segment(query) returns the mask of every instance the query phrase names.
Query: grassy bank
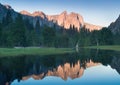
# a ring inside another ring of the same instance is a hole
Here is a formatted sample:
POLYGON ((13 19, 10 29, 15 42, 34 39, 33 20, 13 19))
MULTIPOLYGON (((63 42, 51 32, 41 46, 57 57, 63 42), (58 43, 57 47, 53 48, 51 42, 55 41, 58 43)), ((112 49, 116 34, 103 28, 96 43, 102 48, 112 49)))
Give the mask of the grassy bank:
POLYGON ((61 54, 73 52, 73 50, 69 48, 40 48, 34 47, 31 47, 27 48, 0 48, 0 57, 5 56, 14 56, 27 55, 48 55, 57 54, 61 54))
POLYGON ((86 47, 84 48, 96 49, 109 50, 120 51, 120 45, 113 45, 109 46, 92 46, 86 47))

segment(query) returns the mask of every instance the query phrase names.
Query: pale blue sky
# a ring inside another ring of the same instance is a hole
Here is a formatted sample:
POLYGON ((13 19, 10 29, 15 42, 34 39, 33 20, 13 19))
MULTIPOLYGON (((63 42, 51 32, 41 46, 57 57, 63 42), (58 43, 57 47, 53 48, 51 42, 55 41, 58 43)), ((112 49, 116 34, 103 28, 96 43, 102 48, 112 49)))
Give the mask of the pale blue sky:
POLYGON ((94 24, 104 26, 108 26, 109 24, 117 19, 120 13, 120 0, 0 0, 0 3, 4 4, 8 4, 12 6, 13 9, 19 12, 19 11, 26 10, 30 12, 38 11, 42 11, 47 14, 51 15, 54 14, 58 14, 65 10, 69 12, 75 12, 80 14, 84 17, 84 21, 94 24))

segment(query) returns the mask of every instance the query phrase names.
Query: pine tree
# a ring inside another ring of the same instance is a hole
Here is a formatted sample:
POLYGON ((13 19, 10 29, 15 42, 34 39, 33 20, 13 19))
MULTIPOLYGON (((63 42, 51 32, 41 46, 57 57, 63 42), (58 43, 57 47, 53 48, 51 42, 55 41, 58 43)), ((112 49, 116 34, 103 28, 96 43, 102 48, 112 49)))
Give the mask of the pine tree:
POLYGON ((79 46, 87 46, 91 44, 90 41, 90 31, 87 29, 86 28, 85 26, 80 29, 79 38, 79 46))
POLYGON ((2 44, 2 24, 0 22, 0 47, 2 44))
POLYGON ((10 29, 11 31, 11 29, 13 25, 12 22, 13 24, 12 14, 11 16, 11 12, 12 11, 8 10, 5 17, 3 17, 2 22, 2 28, 5 28, 3 29, 2 30, 2 34, 3 32, 2 37, 2 44, 0 44, 4 47, 11 47, 12 43, 12 41, 10 37, 11 35, 10 31, 11 33, 10 29))
POLYGON ((23 47, 27 46, 26 38, 27 34, 26 36, 26 30, 24 22, 21 15, 18 15, 16 18, 14 25, 14 26, 11 30, 14 44, 16 46, 23 46, 23 47))
POLYGON ((45 28, 43 30, 42 34, 43 38, 43 42, 45 46, 50 47, 54 46, 55 38, 56 34, 55 36, 55 30, 56 29, 52 28, 45 26, 45 28))

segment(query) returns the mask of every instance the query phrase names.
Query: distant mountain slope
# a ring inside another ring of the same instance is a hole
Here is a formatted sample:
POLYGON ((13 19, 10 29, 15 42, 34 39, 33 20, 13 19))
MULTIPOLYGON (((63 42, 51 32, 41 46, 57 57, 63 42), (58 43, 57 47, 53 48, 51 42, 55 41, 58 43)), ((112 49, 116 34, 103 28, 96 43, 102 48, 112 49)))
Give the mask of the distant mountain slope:
POLYGON ((116 21, 111 23, 109 27, 108 25, 108 27, 114 34, 118 32, 119 34, 120 32, 120 16, 119 16, 116 21))
POLYGON ((85 23, 85 27, 91 31, 94 30, 99 30, 103 27, 100 26, 87 23, 85 23))
POLYGON ((15 9, 12 9, 12 7, 8 5, 4 5, 0 4, 0 22, 3 18, 3 16, 4 18, 9 10, 11 14, 13 19, 17 16, 18 13, 13 10, 15 9))

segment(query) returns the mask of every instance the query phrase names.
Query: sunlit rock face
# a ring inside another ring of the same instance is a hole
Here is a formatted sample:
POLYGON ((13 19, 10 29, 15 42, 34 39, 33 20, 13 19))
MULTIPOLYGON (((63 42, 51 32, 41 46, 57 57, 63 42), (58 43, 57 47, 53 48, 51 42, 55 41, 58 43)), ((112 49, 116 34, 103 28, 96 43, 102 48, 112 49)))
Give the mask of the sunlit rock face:
POLYGON ((30 14, 28 11, 22 10, 24 11, 19 12, 24 15, 28 15, 31 16, 31 12, 30 14))
POLYGON ((72 12, 71 13, 67 13, 67 11, 62 12, 61 14, 55 15, 46 15, 45 13, 38 11, 35 12, 31 14, 29 12, 25 11, 21 11, 20 13, 24 15, 29 15, 26 17, 30 16, 35 17, 41 17, 43 20, 45 20, 43 19, 48 20, 42 24, 47 23, 51 26, 52 26, 54 22, 56 24, 67 29, 69 29, 69 28, 74 26, 74 27, 78 29, 78 30, 84 26, 91 31, 94 30, 99 30, 103 27, 95 25, 94 25, 87 23, 85 23, 83 18, 80 14, 72 12), (50 23, 51 22, 53 23, 50 23))
POLYGON ((83 18, 82 16, 76 13, 72 12, 69 14, 65 11, 63 12, 59 15, 54 15, 56 16, 52 15, 54 16, 48 16, 48 20, 50 21, 54 21, 55 22, 59 25, 64 27, 64 28, 68 29, 71 27, 69 26, 74 26, 79 29, 79 28, 83 27, 84 23, 83 18))
POLYGON ((39 11, 34 11, 36 12, 32 13, 32 16, 36 17, 34 16, 39 16, 44 19, 46 18, 46 16, 43 12, 39 11))
POLYGON ((65 63, 64 65, 60 65, 56 68, 53 68, 53 70, 48 70, 47 73, 43 73, 36 75, 34 74, 30 76, 26 76, 22 77, 22 80, 26 80, 32 77, 32 78, 36 80, 40 80, 47 76, 55 76, 60 77, 64 80, 67 80, 68 77, 72 79, 78 78, 82 76, 86 67, 87 68, 94 66, 100 65, 100 63, 94 63, 94 62, 90 60, 90 61, 85 64, 85 68, 80 65, 81 64, 79 60, 76 64, 72 65, 74 64, 70 65, 70 63, 65 63))
POLYGON ((85 27, 91 31, 95 30, 99 30, 103 27, 100 26, 87 23, 85 23, 85 27))
POLYGON ((48 21, 46 16, 43 12, 39 11, 36 11, 32 13, 27 12, 27 11, 24 10, 19 13, 23 15, 23 19, 28 19, 35 27, 35 25, 38 19, 41 27, 42 26, 43 26, 47 24, 49 26, 53 26, 53 23, 52 23, 48 21))
POLYGON ((21 14, 31 16, 36 17, 40 17, 44 19, 46 18, 46 16, 43 12, 39 11, 36 11, 32 13, 30 13, 27 11, 24 10, 19 13, 21 14))
MULTIPOLYGON (((99 30, 103 27, 95 25, 94 25, 87 23, 85 23, 83 18, 80 14, 72 12, 68 14, 66 11, 62 12, 61 14, 55 15, 46 15, 42 12, 38 13, 39 12, 35 12, 32 14, 30 15, 35 17, 36 16, 42 17, 43 19, 47 18, 48 21, 58 24, 58 25, 63 27, 67 29, 69 29, 69 28, 74 26, 76 28, 79 30, 80 28, 84 26, 91 31, 94 30, 99 30)), ((26 13, 21 13, 24 14, 26 13)))

